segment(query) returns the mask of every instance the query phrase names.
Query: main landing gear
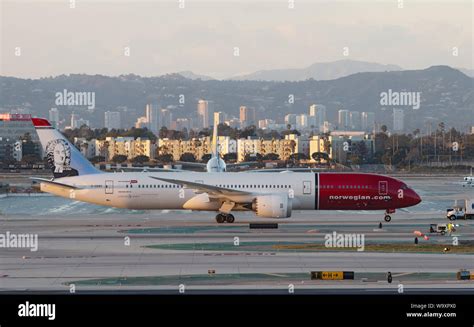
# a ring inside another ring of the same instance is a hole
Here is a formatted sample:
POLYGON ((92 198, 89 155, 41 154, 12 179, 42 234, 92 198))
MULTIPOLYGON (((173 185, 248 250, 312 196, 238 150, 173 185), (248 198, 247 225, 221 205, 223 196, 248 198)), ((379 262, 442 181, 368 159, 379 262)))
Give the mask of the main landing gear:
POLYGON ((391 216, 388 214, 395 213, 395 209, 386 209, 384 219, 386 222, 390 222, 391 220, 391 216))
POLYGON ((220 224, 225 222, 229 223, 233 223, 235 220, 234 216, 231 214, 226 214, 220 213, 216 215, 216 222, 220 224))

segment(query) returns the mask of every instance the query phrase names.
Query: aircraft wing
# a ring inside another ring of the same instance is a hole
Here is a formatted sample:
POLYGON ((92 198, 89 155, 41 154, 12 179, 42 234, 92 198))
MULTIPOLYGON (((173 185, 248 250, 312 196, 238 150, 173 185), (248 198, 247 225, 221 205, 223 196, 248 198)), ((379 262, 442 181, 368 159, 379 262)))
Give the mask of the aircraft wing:
POLYGON ((128 170, 144 172, 150 171, 169 172, 181 172, 186 170, 172 168, 172 169, 163 168, 155 167, 122 167, 120 168, 116 168, 114 169, 120 170, 124 170, 124 171, 128 170))
POLYGON ((244 166, 250 166, 261 165, 261 163, 256 161, 253 161, 249 162, 244 162, 232 163, 228 163, 225 165, 233 167, 244 166))
POLYGON ((81 189, 78 187, 66 184, 43 178, 34 177, 30 177, 30 179, 43 183, 49 184, 51 185, 58 186, 74 190, 76 190, 81 189))
POLYGON ((180 164, 184 166, 195 167, 197 167, 205 169, 207 166, 207 164, 205 163, 191 162, 177 161, 174 163, 180 164))
POLYGON ((227 170, 228 171, 246 171, 255 169, 259 169, 257 168, 262 165, 260 162, 240 162, 238 163, 230 163, 226 164, 227 170))
POLYGON ((177 184, 178 185, 182 185, 190 189, 195 189, 212 195, 219 196, 242 195, 248 195, 253 193, 244 191, 225 188, 215 186, 206 184, 187 181, 183 180, 163 178, 150 176, 150 178, 163 181, 169 183, 177 184))

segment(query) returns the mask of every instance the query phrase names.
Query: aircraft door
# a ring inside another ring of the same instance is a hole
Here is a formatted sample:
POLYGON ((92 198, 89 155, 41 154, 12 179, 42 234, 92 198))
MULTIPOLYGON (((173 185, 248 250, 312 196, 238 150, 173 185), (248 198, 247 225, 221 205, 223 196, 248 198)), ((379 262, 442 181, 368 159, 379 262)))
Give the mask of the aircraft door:
POLYGON ((311 183, 311 181, 303 181, 303 194, 311 194, 312 190, 311 183))
POLYGON ((113 194, 114 190, 114 184, 113 180, 106 180, 105 183, 105 194, 113 194))

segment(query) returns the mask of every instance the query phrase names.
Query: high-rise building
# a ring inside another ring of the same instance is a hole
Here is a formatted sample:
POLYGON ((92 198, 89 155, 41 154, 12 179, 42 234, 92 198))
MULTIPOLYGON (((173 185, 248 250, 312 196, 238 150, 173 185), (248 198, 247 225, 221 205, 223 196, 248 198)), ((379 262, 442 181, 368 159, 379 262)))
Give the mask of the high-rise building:
POLYGON ((395 108, 394 110, 393 108, 393 130, 396 131, 403 131, 404 129, 404 113, 403 109, 399 109, 395 108))
POLYGON ((356 111, 351 111, 350 114, 350 120, 349 124, 351 129, 354 130, 359 130, 361 127, 361 116, 360 112, 356 111))
POLYGON ((145 113, 148 125, 148 129, 152 131, 154 133, 158 133, 159 129, 159 114, 158 107, 150 104, 147 104, 145 109, 145 113))
POLYGON ((310 105, 309 112, 308 124, 310 127, 312 126, 316 128, 321 130, 323 125, 324 125, 324 121, 326 121, 326 107, 322 105, 316 104, 310 105))
POLYGON ((70 123, 70 128, 72 129, 77 128, 77 124, 78 116, 74 113, 71 114, 70 123))
POLYGON ((312 104, 309 108, 309 115, 313 117, 316 116, 317 112, 317 108, 318 109, 316 104, 312 104))
POLYGON ((138 113, 136 108, 129 108, 126 106, 118 106, 113 110, 120 113, 120 124, 121 128, 127 128, 134 125, 136 121, 136 118, 138 113))
POLYGON ((167 109, 161 109, 160 112, 159 123, 160 121, 160 128, 163 127, 165 127, 169 129, 171 128, 172 118, 172 114, 171 110, 167 109))
POLYGON ((218 126, 220 124, 224 124, 226 119, 226 116, 224 112, 219 112, 221 111, 214 113, 214 122, 217 122, 218 126))
POLYGON ((84 125, 89 126, 90 126, 90 122, 89 121, 79 117, 77 114, 73 113, 71 115, 70 124, 69 128, 74 129, 79 128, 84 125))
POLYGON ((371 112, 362 112, 361 117, 361 129, 364 131, 371 131, 374 129, 375 125, 375 113, 371 112))
POLYGON ((338 113, 338 129, 343 130, 344 130, 348 129, 350 121, 350 112, 347 110, 339 110, 338 113))
POLYGON ((106 111, 104 115, 105 115, 104 124, 105 128, 110 129, 108 130, 116 129, 120 129, 121 127, 121 116, 120 112, 118 112, 106 111))
POLYGON ((201 128, 209 128, 210 124, 209 122, 210 114, 210 110, 209 105, 210 107, 209 101, 203 100, 202 99, 198 101, 197 109, 198 123, 198 127, 201 128))
POLYGON ((59 112, 57 108, 51 108, 49 111, 49 120, 53 127, 57 128, 59 124, 59 112))
POLYGON ((255 108, 250 108, 245 106, 241 106, 240 109, 240 122, 242 127, 245 127, 256 124, 256 113, 255 108))
POLYGON ((306 114, 296 115, 296 128, 299 129, 304 129, 308 127, 308 117, 306 114))

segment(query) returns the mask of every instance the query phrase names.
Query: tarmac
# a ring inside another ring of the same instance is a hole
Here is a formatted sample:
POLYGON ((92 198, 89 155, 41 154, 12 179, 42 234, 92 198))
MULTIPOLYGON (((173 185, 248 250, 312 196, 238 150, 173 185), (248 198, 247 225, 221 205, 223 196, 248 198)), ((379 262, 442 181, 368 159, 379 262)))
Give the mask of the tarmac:
POLYGON ((54 197, 11 197, 0 199, 0 233, 38 234, 38 249, 4 247, 0 249, 0 293, 69 293, 73 288, 76 293, 196 293, 220 293, 243 294, 253 293, 352 294, 357 293, 474 294, 474 280, 457 280, 456 274, 461 268, 474 272, 474 220, 456 220, 456 231, 449 235, 429 234, 429 225, 433 223, 446 223, 445 210, 454 200, 474 196, 474 188, 462 188, 459 177, 405 177, 404 180, 422 196, 423 202, 415 207, 396 211, 390 223, 383 222, 383 212, 295 211, 290 219, 258 219, 251 213, 237 213, 235 224, 216 224, 214 220, 215 213, 182 211, 132 211, 99 207, 54 197), (364 236, 364 250, 357 247, 327 247, 325 242, 334 232, 338 234, 364 236), (354 280, 311 280, 311 271, 354 271, 354 280), (249 229, 249 223, 278 223, 278 229, 249 229), (415 231, 425 232, 429 239, 418 237, 418 244, 414 243, 415 231), (392 283, 387 280, 388 272, 392 273, 392 283))

